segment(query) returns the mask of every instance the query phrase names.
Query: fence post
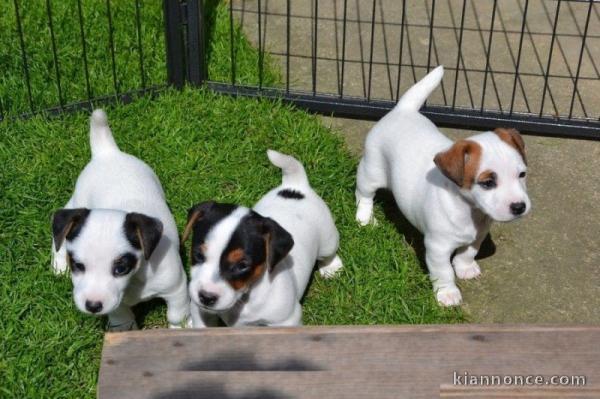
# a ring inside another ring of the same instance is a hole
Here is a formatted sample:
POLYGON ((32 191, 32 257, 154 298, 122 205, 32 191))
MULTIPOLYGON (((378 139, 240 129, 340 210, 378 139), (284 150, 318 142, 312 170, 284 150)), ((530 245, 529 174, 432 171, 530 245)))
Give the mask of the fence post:
POLYGON ((187 75, 190 82, 194 85, 200 86, 207 77, 205 58, 205 17, 203 4, 203 0, 187 0, 187 75))
POLYGON ((184 51, 182 37, 182 17, 181 8, 179 0, 163 0, 164 17, 166 41, 166 57, 167 75, 168 83, 178 88, 183 87, 185 77, 184 62, 184 51))

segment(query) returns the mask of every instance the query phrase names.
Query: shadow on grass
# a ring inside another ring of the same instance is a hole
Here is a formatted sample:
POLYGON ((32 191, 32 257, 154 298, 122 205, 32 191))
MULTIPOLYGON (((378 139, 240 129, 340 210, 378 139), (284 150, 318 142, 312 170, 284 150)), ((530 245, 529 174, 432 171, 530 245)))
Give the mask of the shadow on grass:
MULTIPOLYGON (((376 192, 375 201, 382 206, 386 219, 392 222, 400 234, 404 236, 407 243, 413 248, 418 259, 421 267, 424 272, 429 273, 425 261, 425 254, 424 237, 404 216, 400 211, 390 190, 381 189, 376 192)), ((482 244, 476 259, 484 259, 493 255, 496 250, 496 246, 492 239, 491 235, 488 233, 482 244)))

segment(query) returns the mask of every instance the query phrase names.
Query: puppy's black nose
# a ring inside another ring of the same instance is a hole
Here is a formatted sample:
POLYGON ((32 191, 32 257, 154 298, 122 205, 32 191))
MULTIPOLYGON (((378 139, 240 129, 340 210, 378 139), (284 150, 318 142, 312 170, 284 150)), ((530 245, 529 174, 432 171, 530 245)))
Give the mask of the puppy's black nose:
POLYGON ((206 306, 211 306, 215 304, 218 299, 218 296, 214 294, 201 290, 198 295, 199 295, 199 299, 202 304, 206 306))
POLYGON ((518 202, 514 203, 511 203, 510 206, 511 213, 516 216, 520 215, 524 213, 526 209, 526 204, 523 202, 518 202))
POLYGON ((101 311, 103 307, 103 306, 102 302, 96 301, 92 301, 86 300, 85 305, 86 309, 90 312, 93 313, 97 313, 101 311))

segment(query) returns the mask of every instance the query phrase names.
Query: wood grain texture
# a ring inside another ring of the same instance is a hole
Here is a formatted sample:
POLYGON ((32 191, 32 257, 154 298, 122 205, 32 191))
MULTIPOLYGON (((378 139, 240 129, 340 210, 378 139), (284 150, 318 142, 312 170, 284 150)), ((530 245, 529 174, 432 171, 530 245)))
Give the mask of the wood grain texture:
POLYGON ((535 398, 539 397, 600 398, 600 326, 555 326, 465 325, 435 326, 412 326, 267 328, 220 328, 197 330, 153 330, 106 334, 99 377, 98 394, 99 398, 223 398, 227 399, 272 398, 451 398, 535 398), (525 375, 560 376, 586 376, 585 387, 541 386, 509 386, 493 387, 454 385, 454 371, 458 374, 516 376, 525 375))

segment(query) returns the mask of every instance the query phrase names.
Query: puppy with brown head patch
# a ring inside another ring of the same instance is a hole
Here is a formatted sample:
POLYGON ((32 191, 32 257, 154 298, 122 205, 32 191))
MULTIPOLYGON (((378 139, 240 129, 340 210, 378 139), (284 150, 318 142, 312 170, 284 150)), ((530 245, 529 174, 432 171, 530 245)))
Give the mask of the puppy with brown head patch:
POLYGON ((289 156, 270 150, 268 155, 272 163, 283 170, 283 183, 268 193, 251 209, 240 206, 209 201, 193 206, 188 213, 188 222, 183 235, 183 242, 192 234, 191 255, 192 264, 189 291, 192 301, 192 318, 194 327, 217 326, 220 320, 229 326, 257 325, 280 326, 300 326, 302 312, 300 301, 308 284, 315 263, 319 261, 321 274, 326 277, 332 276, 343 265, 336 253, 338 246, 338 233, 329 210, 321 198, 310 187, 304 168, 297 160, 289 156))
POLYGON ((357 172, 357 219, 362 226, 372 222, 373 200, 376 189, 387 188, 391 190, 402 213, 424 236, 427 264, 438 302, 446 306, 458 305, 461 301, 461 294, 455 283, 455 276, 465 279, 477 277, 481 272, 474 258, 493 221, 507 222, 525 216, 532 208, 526 189, 526 172, 527 166, 524 141, 516 129, 499 128, 492 132, 485 132, 454 143, 440 132, 432 122, 418 112, 429 95, 439 84, 443 76, 443 67, 439 66, 406 92, 394 109, 373 127, 366 139, 365 150, 357 172))

